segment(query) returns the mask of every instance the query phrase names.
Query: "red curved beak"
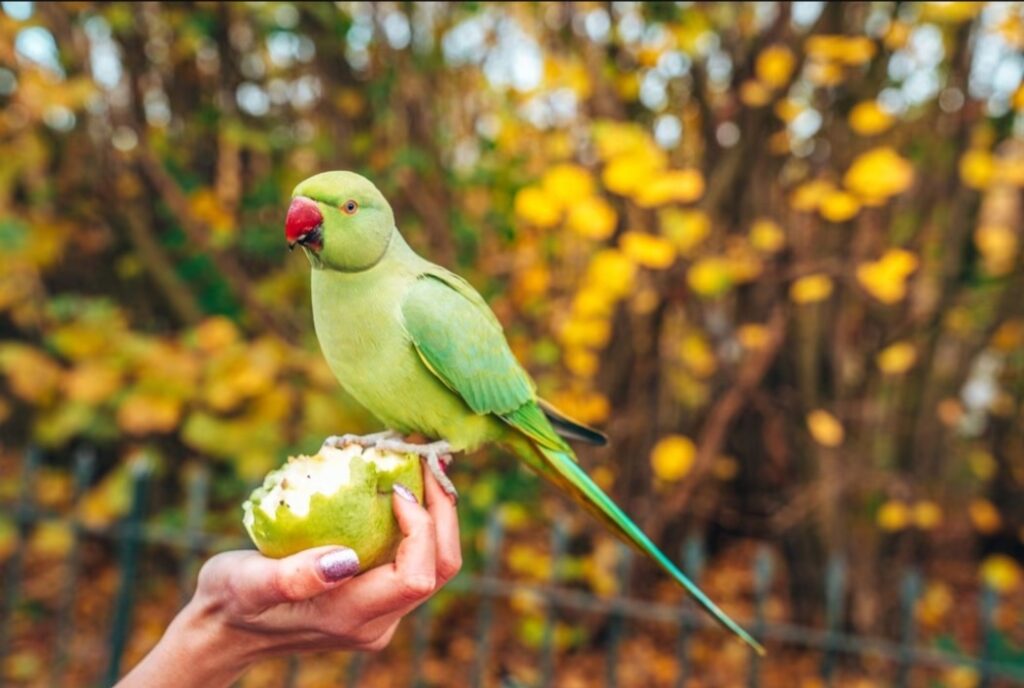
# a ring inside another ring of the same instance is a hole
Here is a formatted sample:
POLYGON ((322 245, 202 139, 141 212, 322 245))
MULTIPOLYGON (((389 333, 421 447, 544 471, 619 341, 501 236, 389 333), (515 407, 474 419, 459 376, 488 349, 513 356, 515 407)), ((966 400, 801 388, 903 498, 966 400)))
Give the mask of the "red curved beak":
POLYGON ((289 249, 293 249, 296 244, 308 245, 316 249, 320 248, 323 217, 316 203, 310 199, 301 196, 293 199, 287 213, 285 225, 285 234, 289 249))

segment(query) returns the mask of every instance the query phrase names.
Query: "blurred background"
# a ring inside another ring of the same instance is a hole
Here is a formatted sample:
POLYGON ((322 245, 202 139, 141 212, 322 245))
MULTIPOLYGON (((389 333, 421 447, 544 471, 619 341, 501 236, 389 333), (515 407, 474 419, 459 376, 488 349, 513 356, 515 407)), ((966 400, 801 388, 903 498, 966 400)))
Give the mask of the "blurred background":
POLYGON ((239 505, 266 471, 331 434, 378 429, 340 390, 321 358, 311 325, 307 260, 284 249, 283 220, 292 186, 322 169, 353 169, 371 178, 392 201, 401 230, 419 252, 467 277, 488 299, 544 396, 612 437, 608 449, 580 448, 583 464, 665 549, 684 562, 714 599, 768 642, 770 656, 760 663, 685 605, 678 589, 500 452, 484 451, 455 461, 467 564, 464 576, 409 622, 383 656, 324 655, 258 665, 240 685, 549 685, 990 686, 1024 682, 1024 284, 1020 253, 1024 175, 1024 6, 1020 3, 436 3, 1 3, 0 32, 0 561, 3 567, 2 684, 99 686, 149 649, 189 593, 197 565, 215 550, 245 545, 239 505))

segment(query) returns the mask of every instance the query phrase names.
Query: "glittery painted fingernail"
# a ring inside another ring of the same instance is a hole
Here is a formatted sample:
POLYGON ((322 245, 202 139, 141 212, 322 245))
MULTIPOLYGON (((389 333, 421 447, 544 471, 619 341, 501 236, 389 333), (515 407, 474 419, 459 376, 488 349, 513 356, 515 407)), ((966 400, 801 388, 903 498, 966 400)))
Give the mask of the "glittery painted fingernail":
POLYGON ((405 486, 397 482, 393 483, 393 490, 398 496, 407 501, 414 503, 418 503, 416 496, 405 486))
POLYGON ((353 576, 359 572, 359 561, 358 556, 354 550, 347 548, 339 548, 320 557, 318 563, 324 579, 330 582, 336 582, 353 576))

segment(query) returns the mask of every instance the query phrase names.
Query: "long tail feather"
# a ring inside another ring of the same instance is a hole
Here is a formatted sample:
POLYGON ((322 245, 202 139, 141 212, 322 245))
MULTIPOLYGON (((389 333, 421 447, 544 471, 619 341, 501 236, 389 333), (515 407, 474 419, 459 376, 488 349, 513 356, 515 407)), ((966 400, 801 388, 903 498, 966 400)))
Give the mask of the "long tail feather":
POLYGON ((532 442, 524 441, 522 446, 516 443, 517 453, 542 475, 575 496, 590 511, 614 529, 616 533, 653 560, 675 580, 721 625, 744 641, 760 655, 764 655, 764 648, 751 635, 728 616, 689 579, 611 499, 600 487, 595 484, 569 453, 549 448, 532 442))

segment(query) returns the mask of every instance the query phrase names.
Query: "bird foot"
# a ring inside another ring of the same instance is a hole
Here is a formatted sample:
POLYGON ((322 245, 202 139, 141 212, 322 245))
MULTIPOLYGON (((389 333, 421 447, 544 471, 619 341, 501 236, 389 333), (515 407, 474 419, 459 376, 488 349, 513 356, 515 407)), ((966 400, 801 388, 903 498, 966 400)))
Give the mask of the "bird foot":
POLYGON ((440 441, 423 444, 411 443, 396 439, 389 438, 380 440, 373 445, 380 449, 402 453, 411 453, 425 459, 427 467, 433 476, 448 495, 457 500, 458 496, 457 490, 446 474, 446 470, 452 460, 452 447, 447 441, 440 441))
POLYGON ((401 438, 399 434, 392 430, 386 430, 381 432, 364 435, 347 434, 341 435, 332 435, 326 438, 322 443, 322 447, 342 448, 349 445, 355 444, 364 448, 375 447, 382 440, 396 439, 401 438))
POLYGON ((400 453, 412 453, 424 459, 428 469, 446 493, 454 499, 458 497, 457 490, 446 474, 446 470, 452 460, 452 447, 447 441, 419 444, 404 441, 399 433, 391 430, 381 432, 365 435, 344 434, 328 436, 323 443, 322 447, 342 448, 349 445, 355 444, 365 448, 373 448, 400 453))

